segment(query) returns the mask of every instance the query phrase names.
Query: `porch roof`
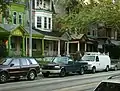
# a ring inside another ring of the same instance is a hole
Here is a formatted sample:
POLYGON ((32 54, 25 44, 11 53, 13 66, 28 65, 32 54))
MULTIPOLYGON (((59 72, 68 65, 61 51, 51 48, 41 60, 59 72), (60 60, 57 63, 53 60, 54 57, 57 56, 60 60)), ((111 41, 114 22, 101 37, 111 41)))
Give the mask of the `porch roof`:
POLYGON ((44 39, 49 40, 66 40, 62 38, 62 36, 64 33, 65 32, 54 31, 50 32, 39 30, 40 29, 33 28, 34 31, 35 29, 35 31, 40 33, 40 34, 44 35, 44 39))
MULTIPOLYGON (((44 35, 39 32, 34 30, 33 28, 32 30, 32 38, 40 39, 44 38, 44 35)), ((29 27, 25 27, 25 29, 29 34, 29 27)))
POLYGON ((80 39, 85 35, 83 34, 74 34, 70 35, 72 39, 80 39))
POLYGON ((3 28, 1 26, 0 28, 0 39, 9 35, 9 32, 3 28))
POLYGON ((69 32, 69 34, 71 38, 71 40, 75 40, 84 41, 88 40, 87 36, 84 34, 78 34, 74 33, 76 34, 70 34, 69 32))
POLYGON ((61 37, 61 35, 64 33, 62 32, 56 31, 52 31, 50 32, 44 31, 34 28, 33 29, 42 34, 48 36, 61 37))
POLYGON ((19 36, 23 36, 28 34, 28 33, 21 25, 17 24, 16 25, 12 24, 0 24, 0 27, 6 31, 6 33, 9 33, 9 35, 19 36))

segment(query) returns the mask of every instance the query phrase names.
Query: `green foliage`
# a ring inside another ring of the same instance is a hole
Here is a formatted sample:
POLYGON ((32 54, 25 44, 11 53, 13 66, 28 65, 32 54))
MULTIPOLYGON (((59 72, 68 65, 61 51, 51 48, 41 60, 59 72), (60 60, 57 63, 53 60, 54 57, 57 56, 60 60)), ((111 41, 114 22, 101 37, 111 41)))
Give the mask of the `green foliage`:
POLYGON ((6 18, 7 19, 9 19, 9 9, 8 9, 10 5, 10 3, 19 1, 17 0, 11 0, 13 1, 9 0, 0 0, 0 15, 2 12, 2 16, 6 18))
POLYGON ((102 0, 98 3, 94 3, 94 2, 95 1, 91 0, 91 4, 86 5, 81 1, 77 2, 75 6, 69 3, 68 2, 68 6, 71 8, 72 6, 72 10, 70 9, 69 8, 69 13, 66 14, 66 15, 58 17, 55 18, 55 20, 57 24, 60 28, 58 29, 65 30, 67 30, 75 32, 73 31, 83 32, 85 33, 88 29, 88 25, 91 23, 98 22, 98 23, 102 22, 103 23, 107 26, 109 26, 113 28, 119 28, 120 26, 120 2, 117 2, 113 4, 110 0, 102 1, 102 0))

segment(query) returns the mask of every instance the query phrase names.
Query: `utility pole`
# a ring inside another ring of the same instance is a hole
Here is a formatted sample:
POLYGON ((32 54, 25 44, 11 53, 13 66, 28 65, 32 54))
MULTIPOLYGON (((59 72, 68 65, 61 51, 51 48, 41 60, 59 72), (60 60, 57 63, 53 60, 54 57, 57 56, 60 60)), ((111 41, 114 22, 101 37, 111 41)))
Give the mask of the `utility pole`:
POLYGON ((30 0, 29 3, 29 21, 30 19, 29 28, 29 56, 32 57, 32 0, 30 0))

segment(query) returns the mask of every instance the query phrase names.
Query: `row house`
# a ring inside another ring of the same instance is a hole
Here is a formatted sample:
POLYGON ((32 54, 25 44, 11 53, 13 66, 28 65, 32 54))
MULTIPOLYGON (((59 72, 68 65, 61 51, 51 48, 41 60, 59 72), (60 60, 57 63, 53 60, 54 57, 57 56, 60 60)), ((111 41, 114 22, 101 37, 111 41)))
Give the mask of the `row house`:
MULTIPOLYGON (((88 39, 86 35, 82 34, 77 35, 68 33, 66 32, 62 33, 57 31, 52 31, 53 29, 52 30, 53 23, 52 25, 53 7, 54 6, 53 3, 55 3, 51 0, 33 0, 32 11, 32 53, 34 57, 47 56, 59 56, 64 54, 68 54, 67 55, 75 53, 77 51, 94 51, 94 40, 90 39, 88 39)), ((1 40, 5 41, 7 49, 8 49, 9 56, 28 56, 29 54, 29 12, 29 5, 27 0, 17 0, 17 2, 11 2, 8 11, 9 16, 10 14, 11 21, 7 21, 1 14, 0 19, 0 23, 1 21, 0 28, 0 40, 1 40)))
POLYGON ((25 54, 25 44, 26 30, 24 29, 25 19, 25 13, 26 3, 25 5, 26 1, 24 0, 18 0, 14 3, 13 4, 12 0, 8 0, 10 1, 10 5, 9 5, 7 10, 6 11, 6 12, 8 15, 10 19, 10 21, 8 21, 5 17, 4 19, 4 15, 3 17, 1 13, 0 18, 1 16, 0 21, 1 21, 0 24, 0 40, 5 41, 7 49, 8 49, 9 55, 13 55, 13 54, 17 55, 21 55, 24 56, 25 54))
POLYGON ((91 38, 97 41, 98 41, 98 45, 97 48, 98 50, 96 51, 109 52, 111 57, 114 58, 118 58, 119 54, 118 51, 119 53, 120 47, 119 49, 120 44, 119 37, 119 29, 115 28, 114 29, 110 26, 106 26, 105 24, 101 23, 93 23, 95 24, 90 24, 89 27, 89 32, 88 30, 87 35, 90 39, 91 38))
MULTIPOLYGON (((64 53, 64 41, 68 41, 67 36, 66 38, 66 33, 53 32, 52 29, 52 18, 53 14, 52 10, 53 8, 52 4, 52 0, 33 0, 32 16, 33 16, 32 21, 33 21, 32 24, 33 29, 32 30, 32 50, 33 56, 40 57, 41 55, 44 56, 54 56, 61 55, 61 53, 64 53)), ((28 56, 29 54, 29 17, 29 6, 27 0, 18 0, 15 2, 10 2, 10 5, 7 12, 9 15, 11 19, 11 21, 7 21, 1 14, 0 22, 1 20, 0 29, 0 40, 1 40, 5 41, 7 49, 8 49, 9 56, 28 56)))

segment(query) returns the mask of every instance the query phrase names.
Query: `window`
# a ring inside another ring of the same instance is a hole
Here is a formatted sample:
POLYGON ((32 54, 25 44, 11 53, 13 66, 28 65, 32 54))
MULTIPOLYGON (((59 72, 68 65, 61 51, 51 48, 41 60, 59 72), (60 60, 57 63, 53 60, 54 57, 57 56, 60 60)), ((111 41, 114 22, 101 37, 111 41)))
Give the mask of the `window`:
POLYGON ((22 24, 22 15, 19 15, 19 24, 22 24))
POLYGON ((42 5, 42 0, 40 0, 40 4, 42 5))
POLYGON ((5 65, 9 65, 9 63, 10 63, 12 59, 10 58, 6 58, 8 59, 5 59, 0 62, 0 64, 5 65))
POLYGON ((39 0, 37 0, 37 6, 39 6, 39 0))
POLYGON ((46 4, 44 3, 43 7, 46 8, 46 4))
POLYGON ((47 28, 47 19, 48 18, 44 17, 44 28, 47 28))
POLYGON ((99 59, 97 55, 96 58, 96 62, 99 62, 99 59))
POLYGON ((37 17, 37 27, 40 28, 42 27, 41 21, 41 17, 37 17))
POLYGON ((19 59, 15 59, 10 63, 15 65, 12 66, 20 66, 20 64, 19 59))
POLYGON ((21 62, 23 66, 26 65, 30 65, 29 61, 26 59, 21 59, 21 62))
POLYGON ((48 26, 50 30, 51 28, 51 18, 49 18, 48 22, 49 24, 48 26))
POLYGON ((17 13, 15 11, 13 14, 13 23, 16 24, 17 22, 16 23, 17 19, 16 20, 17 13))
POLYGON ((34 59, 30 59, 32 65, 33 64, 37 64, 36 60, 34 59))

